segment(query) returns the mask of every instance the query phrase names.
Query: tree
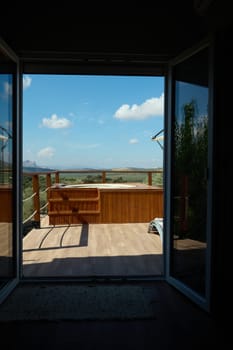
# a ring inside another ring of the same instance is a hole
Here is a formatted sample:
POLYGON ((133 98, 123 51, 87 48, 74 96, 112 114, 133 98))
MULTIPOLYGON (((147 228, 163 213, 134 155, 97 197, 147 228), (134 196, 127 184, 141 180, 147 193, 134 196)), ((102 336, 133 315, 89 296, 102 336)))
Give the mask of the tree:
POLYGON ((207 116, 199 116, 196 104, 194 100, 189 103, 185 104, 183 108, 184 116, 183 121, 175 121, 174 136, 175 149, 174 154, 174 186, 175 196, 179 198, 175 210, 175 215, 178 219, 178 225, 175 226, 176 234, 196 239, 205 240, 206 208, 207 180, 206 182, 207 155, 208 153, 208 121, 207 116))

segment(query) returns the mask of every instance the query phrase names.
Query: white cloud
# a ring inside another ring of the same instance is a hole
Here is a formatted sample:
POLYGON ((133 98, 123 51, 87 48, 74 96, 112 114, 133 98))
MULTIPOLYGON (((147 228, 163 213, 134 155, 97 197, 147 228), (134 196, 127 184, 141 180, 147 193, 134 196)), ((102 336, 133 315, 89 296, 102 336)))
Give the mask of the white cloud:
POLYGON ((37 153, 37 156, 40 158, 52 158, 55 152, 55 149, 51 147, 47 147, 42 149, 37 153))
POLYGON ((162 116, 163 115, 164 107, 164 94, 160 94, 162 95, 159 97, 154 97, 147 100, 140 105, 135 104, 131 106, 127 104, 122 105, 119 109, 115 112, 114 117, 118 119, 125 120, 143 120, 152 117, 158 116, 162 116))
POLYGON ((59 118, 56 114, 54 114, 49 118, 43 118, 42 121, 42 126, 49 128, 55 129, 60 128, 67 128, 71 126, 71 122, 67 119, 63 117, 59 118))
POLYGON ((23 79, 23 88, 24 90, 30 87, 31 86, 32 78, 28 76, 24 76, 23 79))
POLYGON ((137 140, 139 139, 133 138, 129 140, 129 143, 132 144, 136 144, 140 141, 137 140))
POLYGON ((8 95, 6 96, 11 95, 12 95, 12 85, 7 82, 4 82, 4 89, 5 95, 8 95))

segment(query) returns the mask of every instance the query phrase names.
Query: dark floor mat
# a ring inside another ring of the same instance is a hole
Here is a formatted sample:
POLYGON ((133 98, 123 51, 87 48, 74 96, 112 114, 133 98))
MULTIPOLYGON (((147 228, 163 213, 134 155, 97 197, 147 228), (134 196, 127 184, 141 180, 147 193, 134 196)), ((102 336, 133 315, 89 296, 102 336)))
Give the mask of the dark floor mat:
POLYGON ((84 285, 42 284, 31 285, 24 284, 17 287, 0 307, 0 321, 43 320, 96 320, 139 319, 150 319, 155 317, 152 305, 154 301, 153 298, 143 286, 129 285, 84 285))

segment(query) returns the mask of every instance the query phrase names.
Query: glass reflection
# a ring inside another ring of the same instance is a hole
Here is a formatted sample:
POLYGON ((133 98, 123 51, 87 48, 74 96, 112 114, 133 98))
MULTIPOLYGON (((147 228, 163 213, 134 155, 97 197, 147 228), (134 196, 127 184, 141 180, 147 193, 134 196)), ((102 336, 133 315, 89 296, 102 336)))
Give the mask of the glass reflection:
POLYGON ((6 56, 1 55, 1 50, 0 53, 0 285, 3 284, 13 276, 13 237, 12 222, 13 218, 12 201, 12 180, 13 176, 12 167, 13 162, 12 159, 13 152, 12 133, 12 125, 13 93, 12 89, 13 85, 13 80, 12 67, 7 60, 6 56))
POLYGON ((208 87, 207 83, 208 79, 208 52, 205 50, 191 59, 187 60, 185 64, 181 64, 176 67, 175 74, 176 79, 175 86, 175 112, 174 129, 173 152, 173 235, 172 264, 172 275, 201 295, 205 295, 205 272, 206 242, 207 191, 207 164, 208 142, 208 87))

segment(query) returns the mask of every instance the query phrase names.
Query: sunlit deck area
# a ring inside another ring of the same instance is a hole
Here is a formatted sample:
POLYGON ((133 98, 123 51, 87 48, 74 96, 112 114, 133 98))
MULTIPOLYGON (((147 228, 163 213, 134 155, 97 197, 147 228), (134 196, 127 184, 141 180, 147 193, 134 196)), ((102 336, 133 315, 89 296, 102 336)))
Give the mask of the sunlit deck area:
POLYGON ((163 274, 163 267, 162 246, 160 236, 155 233, 148 233, 148 223, 99 224, 49 225, 49 219, 46 215, 41 221, 41 225, 40 229, 33 229, 23 238, 23 271, 24 277, 91 277, 95 278, 102 277, 141 277, 158 276, 163 274))

